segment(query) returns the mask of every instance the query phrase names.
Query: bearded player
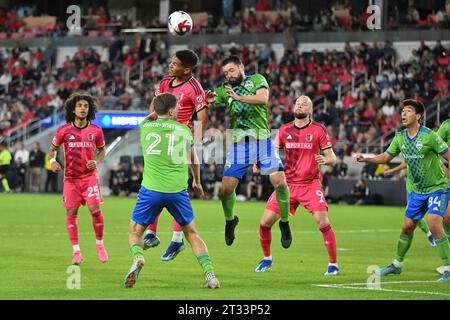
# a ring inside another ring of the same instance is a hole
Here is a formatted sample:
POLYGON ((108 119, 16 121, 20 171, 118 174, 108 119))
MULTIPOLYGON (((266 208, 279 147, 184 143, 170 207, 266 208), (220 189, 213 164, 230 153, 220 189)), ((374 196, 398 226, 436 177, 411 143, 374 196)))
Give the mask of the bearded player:
POLYGON ((73 250, 72 264, 80 265, 83 259, 78 240, 78 210, 81 205, 87 205, 92 217, 93 224, 96 240, 96 248, 99 260, 104 263, 108 261, 108 255, 103 243, 104 225, 104 217, 99 205, 103 202, 97 170, 98 164, 105 156, 105 143, 102 129, 91 123, 95 116, 98 106, 96 99, 85 93, 77 92, 70 95, 64 106, 66 123, 58 129, 52 141, 48 155, 53 173, 61 170, 61 166, 56 159, 56 154, 59 147, 63 145, 65 164, 64 172, 63 205, 66 210, 66 224, 69 237, 73 250), (97 148, 98 154, 94 155, 97 148))
MULTIPOLYGON (((328 271, 324 274, 328 276, 339 275, 337 260, 336 242, 335 235, 327 215, 328 208, 320 180, 320 165, 333 166, 337 160, 333 151, 324 126, 312 120, 313 106, 309 97, 302 95, 296 101, 293 111, 295 117, 294 121, 281 127, 275 140, 275 145, 280 149, 284 149, 285 155, 285 172, 290 194, 290 212, 293 216, 298 206, 303 205, 312 215, 323 236, 325 246, 328 252, 329 258, 328 271)), ((273 225, 280 217, 280 209, 274 192, 269 199, 260 222, 260 242, 264 257, 257 267, 255 272, 264 272, 272 266, 271 243, 271 229, 273 225)))

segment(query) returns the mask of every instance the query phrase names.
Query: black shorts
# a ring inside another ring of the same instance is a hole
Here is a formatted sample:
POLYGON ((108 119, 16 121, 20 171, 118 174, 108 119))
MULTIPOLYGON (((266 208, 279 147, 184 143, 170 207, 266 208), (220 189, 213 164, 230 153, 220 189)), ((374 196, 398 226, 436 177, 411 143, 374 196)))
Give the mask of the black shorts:
POLYGON ((4 175, 2 176, 6 175, 6 174, 9 169, 9 165, 0 165, 0 175, 4 175))

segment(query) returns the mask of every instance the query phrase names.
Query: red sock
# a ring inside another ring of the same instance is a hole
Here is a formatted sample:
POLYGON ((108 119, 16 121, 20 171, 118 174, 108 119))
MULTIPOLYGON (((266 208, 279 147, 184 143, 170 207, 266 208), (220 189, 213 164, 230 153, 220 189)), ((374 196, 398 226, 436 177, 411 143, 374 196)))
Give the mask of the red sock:
POLYGON ((267 227, 260 225, 260 229, 259 231, 260 237, 260 241, 261 247, 263 251, 264 257, 268 257, 271 255, 271 251, 270 249, 272 237, 271 232, 271 227, 267 227))
POLYGON ((173 220, 173 230, 174 232, 178 232, 182 231, 182 229, 180 225, 175 221, 177 220, 173 220))
POLYGON ((79 244, 78 239, 78 223, 77 225, 78 216, 77 214, 71 215, 73 214, 67 214, 66 217, 66 226, 70 241, 72 246, 77 245, 79 244))
POLYGON ((329 262, 332 263, 336 263, 337 261, 336 239, 334 232, 331 226, 327 224, 327 226, 319 230, 322 232, 324 243, 329 255, 329 262))
POLYGON ((161 214, 160 212, 156 217, 152 225, 151 223, 147 228, 148 231, 153 231, 155 234, 157 231, 157 230, 159 218, 161 214))
POLYGON ((91 212, 93 224, 94 229, 96 238, 98 240, 103 240, 104 230, 104 217, 101 211, 102 210, 97 210, 93 212, 91 212))

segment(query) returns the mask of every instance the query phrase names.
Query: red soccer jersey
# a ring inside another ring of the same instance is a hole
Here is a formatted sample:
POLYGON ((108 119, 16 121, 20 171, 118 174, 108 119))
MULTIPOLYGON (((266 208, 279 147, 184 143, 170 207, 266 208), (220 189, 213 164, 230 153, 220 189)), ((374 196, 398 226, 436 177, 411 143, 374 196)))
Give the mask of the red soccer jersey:
POLYGON ((192 127, 192 119, 195 113, 201 110, 207 105, 206 100, 205 93, 199 81, 192 77, 185 82, 174 86, 172 84, 175 77, 165 77, 160 83, 159 87, 155 94, 157 95, 161 93, 171 93, 176 96, 179 102, 177 121, 190 127, 192 127))
POLYGON ((279 148, 285 150, 285 173, 288 184, 301 185, 311 183, 312 181, 320 179, 320 167, 315 159, 315 155, 319 154, 321 150, 324 150, 333 147, 328 137, 325 127, 317 122, 312 121, 303 128, 296 127, 293 122, 282 126, 279 130, 275 140, 275 145, 279 148))
POLYGON ((89 170, 87 167, 87 162, 94 159, 94 153, 97 148, 101 148, 105 146, 104 136, 101 128, 93 124, 89 124, 83 128, 79 128, 71 123, 59 127, 51 143, 56 147, 59 147, 63 143, 65 164, 65 179, 69 180, 73 180, 88 177, 97 173, 97 170, 89 170))

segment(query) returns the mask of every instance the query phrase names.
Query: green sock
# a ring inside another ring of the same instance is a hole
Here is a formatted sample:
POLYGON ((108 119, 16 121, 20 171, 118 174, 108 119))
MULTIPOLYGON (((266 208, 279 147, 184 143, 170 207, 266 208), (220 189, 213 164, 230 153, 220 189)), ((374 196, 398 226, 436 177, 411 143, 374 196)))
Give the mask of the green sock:
POLYGON ((428 234, 429 230, 428 224, 427 223, 425 219, 426 218, 421 218, 423 219, 419 220, 418 225, 421 230, 426 234, 428 234))
POLYGON ((234 207, 236 200, 236 193, 234 192, 229 196, 222 195, 221 200, 224 213, 225 217, 226 220, 230 221, 234 219, 234 207))
POLYGON ((290 195, 288 187, 283 188, 285 189, 276 189, 276 197, 279 207, 280 211, 281 221, 286 222, 287 222, 289 217, 290 201, 290 195))
POLYGON ((196 257, 199 263, 202 268, 204 275, 206 275, 209 273, 214 273, 214 271, 211 260, 208 253, 206 252, 196 257))
MULTIPOLYGON (((444 230, 447 236, 447 238, 450 238, 450 226, 445 226, 444 224, 444 230)), ((450 242, 450 239, 449 240, 450 242)))
POLYGON ((436 246, 438 253, 442 260, 444 265, 446 266, 450 266, 450 245, 447 236, 445 236, 440 239, 436 240, 436 246))
POLYGON ((140 256, 143 256, 143 247, 139 244, 133 244, 130 249, 132 257, 133 261, 134 260, 140 256))
POLYGON ((402 233, 398 242, 397 251, 395 259, 400 262, 403 262, 404 258, 410 247, 412 242, 413 236, 413 234, 409 235, 403 234, 402 233))
POLYGON ((3 178, 2 180, 2 184, 5 192, 9 192, 10 190, 10 188, 8 182, 6 178, 3 178))

